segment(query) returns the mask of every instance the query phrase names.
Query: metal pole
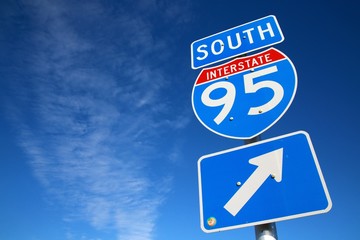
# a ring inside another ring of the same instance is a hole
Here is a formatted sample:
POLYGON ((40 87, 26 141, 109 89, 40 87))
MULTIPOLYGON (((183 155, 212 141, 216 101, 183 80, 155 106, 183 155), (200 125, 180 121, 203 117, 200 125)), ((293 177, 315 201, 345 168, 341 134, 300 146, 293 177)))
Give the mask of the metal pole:
MULTIPOLYGON (((256 240, 276 240, 278 239, 277 235, 276 224, 274 223, 266 223, 268 224, 264 224, 255 226, 255 232, 256 240)), ((251 139, 245 140, 245 144, 249 144, 254 143, 261 140, 261 139, 260 135, 257 136, 251 139)))
POLYGON ((276 224, 274 223, 266 223, 268 224, 264 224, 255 226, 255 230, 256 240, 276 240, 278 239, 277 236, 276 224))

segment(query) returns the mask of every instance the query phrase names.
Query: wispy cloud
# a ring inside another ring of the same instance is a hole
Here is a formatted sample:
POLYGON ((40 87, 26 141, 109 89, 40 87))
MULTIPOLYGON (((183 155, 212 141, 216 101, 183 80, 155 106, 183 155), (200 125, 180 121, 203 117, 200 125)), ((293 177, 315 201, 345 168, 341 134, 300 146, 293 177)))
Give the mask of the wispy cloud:
MULTIPOLYGON (((154 28, 148 20, 159 12, 155 1, 143 1, 146 5, 140 4, 136 6, 130 1, 116 6, 107 7, 96 1, 73 5, 72 1, 53 1, 39 0, 24 2, 23 5, 32 21, 33 28, 32 39, 36 48, 28 51, 30 62, 28 71, 32 73, 30 88, 19 87, 18 91, 25 97, 22 107, 30 107, 26 113, 18 110, 17 118, 21 127, 21 144, 32 159, 31 164, 37 177, 55 199, 65 206, 68 211, 64 218, 68 221, 81 220, 87 222, 96 229, 116 229, 118 239, 151 240, 159 207, 163 202, 170 188, 171 177, 164 174, 153 174, 150 163, 155 160, 156 142, 161 138, 160 134, 172 129, 181 128, 187 124, 187 119, 180 114, 180 119, 166 117, 169 106, 160 98, 167 87, 166 75, 157 64, 166 61, 166 56, 160 53, 168 45, 165 41, 154 38, 154 28), (145 15, 134 14, 134 8, 145 15)), ((166 8, 168 20, 180 12, 176 7, 166 8)), ((160 159, 170 163, 178 157, 177 147, 173 147, 173 152, 168 159, 160 159)))

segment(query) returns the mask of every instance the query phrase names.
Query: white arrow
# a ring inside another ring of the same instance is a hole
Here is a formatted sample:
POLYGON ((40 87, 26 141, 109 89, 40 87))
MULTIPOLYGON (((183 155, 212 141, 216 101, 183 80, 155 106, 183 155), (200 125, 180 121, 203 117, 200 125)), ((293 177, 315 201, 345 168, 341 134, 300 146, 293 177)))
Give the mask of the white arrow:
POLYGON ((230 213, 234 216, 236 215, 267 179, 270 176, 276 180, 277 182, 281 182, 282 178, 282 168, 283 152, 283 148, 280 148, 271 152, 258 156, 249 160, 249 163, 258 166, 256 170, 252 174, 243 185, 231 198, 225 205, 224 208, 230 213))

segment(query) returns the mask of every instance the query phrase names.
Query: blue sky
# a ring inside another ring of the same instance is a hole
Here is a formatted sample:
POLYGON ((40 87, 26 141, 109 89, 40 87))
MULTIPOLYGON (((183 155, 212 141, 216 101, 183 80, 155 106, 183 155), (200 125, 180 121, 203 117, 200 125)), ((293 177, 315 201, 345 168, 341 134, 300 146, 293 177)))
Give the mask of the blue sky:
POLYGON ((192 1, 186 0, 164 1, 158 0, 86 1, 16 1, 4 0, 0 4, 0 238, 6 240, 82 239, 87 240, 148 240, 177 239, 188 240, 255 239, 253 227, 208 234, 200 230, 197 161, 203 155, 243 145, 243 141, 221 137, 204 128, 194 115, 191 104, 191 92, 199 71, 191 69, 190 45, 193 41, 247 22, 270 15, 276 16, 285 37, 285 41, 275 46, 290 58, 297 69, 298 87, 293 103, 283 117, 261 136, 266 139, 301 130, 307 131, 311 136, 333 203, 333 208, 329 213, 277 223, 279 239, 345 239, 357 237, 355 229, 360 224, 360 194, 358 184, 358 137, 360 133, 358 107, 359 102, 358 83, 359 47, 357 5, 352 1, 305 1, 293 3, 282 1, 192 1))

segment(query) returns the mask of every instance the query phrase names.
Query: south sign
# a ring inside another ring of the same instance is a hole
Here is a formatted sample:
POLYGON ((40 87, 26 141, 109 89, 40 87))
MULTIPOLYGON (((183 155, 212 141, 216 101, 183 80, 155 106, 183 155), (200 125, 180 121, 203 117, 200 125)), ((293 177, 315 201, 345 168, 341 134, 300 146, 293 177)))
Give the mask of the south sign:
POLYGON ((192 106, 195 114, 198 119, 206 128, 220 136, 237 139, 250 139, 260 134, 265 131, 277 122, 287 110, 291 104, 295 95, 297 87, 297 76, 295 68, 290 59, 280 51, 274 48, 269 49, 254 55, 235 59, 225 64, 210 68, 206 68, 201 71, 195 82, 192 93, 192 106))
POLYGON ((221 61, 270 46, 281 42, 285 39, 275 16, 271 15, 227 30, 226 30, 198 40, 191 44, 191 61, 193 70, 221 61))

